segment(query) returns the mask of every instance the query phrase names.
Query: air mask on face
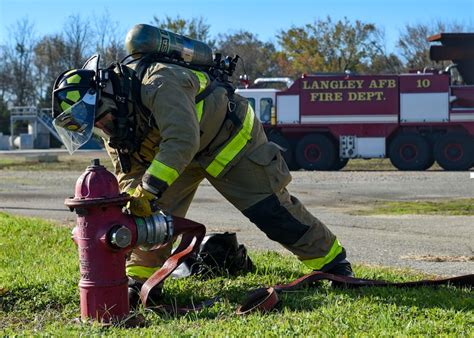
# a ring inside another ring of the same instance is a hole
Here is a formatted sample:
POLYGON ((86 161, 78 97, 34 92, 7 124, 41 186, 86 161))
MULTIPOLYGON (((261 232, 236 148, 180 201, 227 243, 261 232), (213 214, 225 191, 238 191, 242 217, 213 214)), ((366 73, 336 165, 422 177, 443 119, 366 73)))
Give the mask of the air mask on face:
POLYGON ((102 97, 99 102, 99 106, 96 113, 96 117, 94 125, 94 134, 106 140, 108 140, 116 134, 116 121, 117 107, 114 101, 110 98, 106 97, 102 97))

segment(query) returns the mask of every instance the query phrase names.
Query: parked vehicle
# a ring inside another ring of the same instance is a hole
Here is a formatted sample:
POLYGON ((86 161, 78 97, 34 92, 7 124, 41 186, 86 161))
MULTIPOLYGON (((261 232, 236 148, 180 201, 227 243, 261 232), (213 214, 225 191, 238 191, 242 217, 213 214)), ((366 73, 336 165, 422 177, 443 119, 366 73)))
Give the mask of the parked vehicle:
POLYGON ((470 73, 474 64, 474 33, 444 33, 428 38, 447 44, 432 49, 432 58, 436 60, 451 58, 456 63, 442 70, 428 69, 412 73, 395 75, 361 75, 349 73, 304 75, 289 85, 288 89, 256 88, 239 89, 237 93, 248 98, 256 113, 264 124, 268 138, 284 148, 283 156, 291 169, 322 170, 340 170, 353 158, 389 158, 394 166, 401 170, 427 170, 435 161, 445 170, 467 170, 474 165, 474 81, 470 73), (452 47, 457 42, 464 48, 452 47), (463 79, 459 81, 455 69, 463 79))

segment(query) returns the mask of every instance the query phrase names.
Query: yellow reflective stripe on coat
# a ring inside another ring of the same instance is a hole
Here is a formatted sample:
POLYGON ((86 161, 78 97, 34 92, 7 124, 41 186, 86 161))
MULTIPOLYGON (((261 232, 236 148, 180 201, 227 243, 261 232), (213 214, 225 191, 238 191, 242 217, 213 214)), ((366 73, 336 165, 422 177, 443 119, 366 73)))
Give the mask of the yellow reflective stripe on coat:
POLYGON ((212 176, 217 177, 224 169, 238 154, 245 146, 251 138, 252 129, 253 129, 255 115, 253 109, 249 103, 246 115, 241 129, 231 140, 218 154, 211 163, 205 170, 212 176))
POLYGON ((202 100, 196 104, 196 110, 198 122, 201 122, 202 117, 203 113, 204 100, 202 100))
POLYGON ((178 177, 179 173, 176 169, 172 168, 161 162, 156 160, 153 160, 151 165, 150 166, 147 170, 148 173, 153 176, 165 182, 170 186, 178 177))
POLYGON ((314 270, 319 270, 327 264, 329 263, 337 257, 343 250, 343 248, 337 238, 335 240, 329 252, 326 256, 318 258, 306 260, 302 260, 302 263, 314 270))
POLYGON ((147 279, 153 275, 153 273, 157 271, 161 267, 148 267, 142 266, 135 265, 131 266, 127 266, 126 268, 126 272, 127 276, 132 277, 144 279, 147 279))
MULTIPOLYGON (((191 71, 198 77, 200 86, 198 93, 199 94, 207 87, 208 81, 206 75, 202 72, 194 70, 191 71)), ((202 118, 203 112, 203 110, 204 100, 199 101, 201 102, 196 103, 196 109, 198 121, 200 122, 202 118)))
POLYGON ((197 76, 199 80, 200 86, 198 93, 198 94, 202 92, 207 86, 208 79, 207 79, 206 75, 202 72, 194 70, 191 71, 197 76))

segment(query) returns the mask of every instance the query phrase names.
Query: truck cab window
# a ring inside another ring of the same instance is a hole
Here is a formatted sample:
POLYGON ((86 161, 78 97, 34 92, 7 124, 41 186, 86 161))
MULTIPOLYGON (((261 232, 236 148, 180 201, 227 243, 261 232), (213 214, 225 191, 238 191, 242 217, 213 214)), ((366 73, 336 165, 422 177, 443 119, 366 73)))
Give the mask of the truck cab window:
POLYGON ((269 123, 271 118, 271 112, 273 104, 273 102, 272 98, 262 98, 260 101, 260 120, 264 123, 269 123))

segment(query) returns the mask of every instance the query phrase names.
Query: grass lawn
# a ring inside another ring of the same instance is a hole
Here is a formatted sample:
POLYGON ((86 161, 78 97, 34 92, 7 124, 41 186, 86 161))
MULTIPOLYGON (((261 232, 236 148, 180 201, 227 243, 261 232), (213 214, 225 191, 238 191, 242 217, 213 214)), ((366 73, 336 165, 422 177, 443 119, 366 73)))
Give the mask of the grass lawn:
POLYGON ((372 207, 354 212, 353 214, 360 215, 376 215, 380 214, 393 215, 414 214, 431 215, 469 216, 474 214, 474 199, 470 198, 465 199, 444 200, 438 201, 394 201, 378 202, 372 207))
MULTIPOLYGON (((147 326, 140 328, 126 329, 122 327, 103 328, 98 325, 75 324, 72 319, 79 316, 79 299, 77 286, 79 275, 76 249, 70 238, 70 229, 36 219, 18 217, 0 213, 0 335, 40 335, 68 336, 91 335, 135 336, 290 336, 327 335, 331 336, 350 335, 374 336, 387 335, 429 335, 472 336, 474 324, 474 296, 471 289, 450 287, 407 289, 388 288, 384 289, 370 288, 355 290, 332 289, 328 283, 316 288, 283 295, 283 305, 280 311, 264 315, 254 314, 241 318, 234 314, 235 308, 244 299, 248 289, 290 281, 307 272, 296 259, 270 252, 250 254, 258 269, 255 273, 243 275, 233 278, 217 277, 206 280, 196 277, 165 282, 166 303, 190 304, 191 300, 200 301, 220 294, 222 300, 210 308, 184 316, 160 315, 141 309, 147 320, 147 326)), ((361 277, 403 281, 427 277, 413 272, 378 267, 356 266, 356 274, 361 277)))
MULTIPOLYGON (((93 156, 89 153, 77 153, 72 156, 64 154, 58 156, 58 162, 42 163, 28 162, 25 158, 25 156, 7 155, 0 155, 0 170, 14 170, 18 169, 25 170, 55 170, 59 171, 64 170, 77 170, 78 168, 82 168, 88 165, 93 157, 97 157, 101 159, 101 162, 108 167, 112 167, 111 162, 105 151, 103 152, 96 152, 93 156)), ((351 159, 343 170, 346 171, 398 171, 391 163, 389 159, 370 159, 366 160, 362 159, 351 159)), ((436 164, 434 164, 430 170, 443 170, 436 164)))
POLYGON ((89 153, 83 154, 79 153, 72 156, 68 155, 58 155, 58 161, 52 162, 39 162, 29 161, 26 156, 8 155, 0 155, 0 170, 13 170, 36 171, 46 170, 59 171, 67 171, 72 170, 79 171, 88 166, 93 158, 99 158, 104 165, 109 168, 113 168, 112 164, 109 157, 104 151, 100 153, 94 153, 94 155, 88 154, 89 153))

